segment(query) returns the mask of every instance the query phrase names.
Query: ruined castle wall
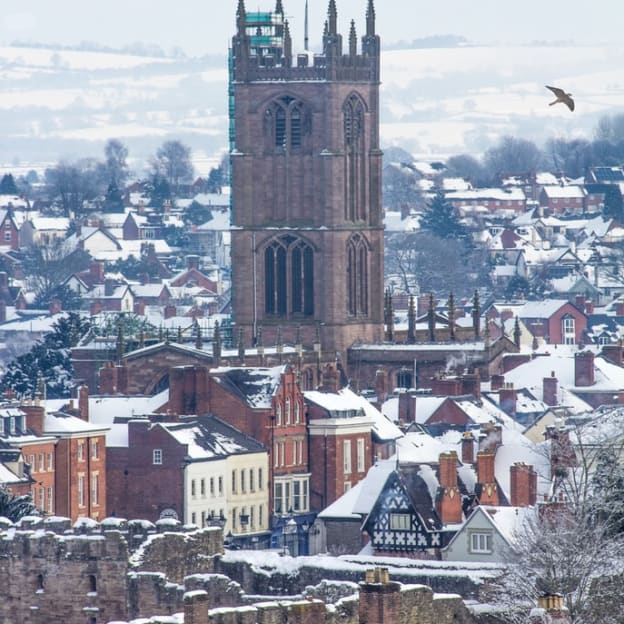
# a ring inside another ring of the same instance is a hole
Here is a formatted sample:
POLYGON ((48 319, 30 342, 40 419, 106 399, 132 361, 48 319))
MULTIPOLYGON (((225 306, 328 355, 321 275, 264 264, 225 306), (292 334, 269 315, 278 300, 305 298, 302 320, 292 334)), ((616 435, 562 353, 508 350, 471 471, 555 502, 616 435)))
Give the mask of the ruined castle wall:
POLYGON ((188 575, 203 573, 210 573, 215 571, 215 556, 223 552, 223 530, 215 526, 190 533, 173 533, 169 532, 159 535, 150 536, 132 556, 132 562, 137 572, 158 572, 163 574, 169 581, 181 584, 188 575))
POLYGON ((0 621, 4 624, 40 624, 51 622, 81 623, 94 621, 104 622, 126 618, 126 577, 128 566, 128 554, 125 539, 118 533, 109 533, 104 536, 82 535, 59 536, 41 529, 29 532, 7 532, 0 541, 0 583, 3 598, 0 602, 0 621))

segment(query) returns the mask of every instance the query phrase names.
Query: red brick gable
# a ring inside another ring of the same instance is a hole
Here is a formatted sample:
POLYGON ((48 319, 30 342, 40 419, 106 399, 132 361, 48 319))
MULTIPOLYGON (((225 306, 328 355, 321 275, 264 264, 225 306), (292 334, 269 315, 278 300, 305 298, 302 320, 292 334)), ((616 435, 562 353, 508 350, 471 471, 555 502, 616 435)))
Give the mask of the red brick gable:
POLYGON ((217 293, 217 284, 206 276, 200 271, 194 268, 191 268, 171 281, 170 285, 174 287, 179 287, 193 284, 200 287, 205 288, 213 292, 217 293))
POLYGON ((466 425, 472 422, 466 413, 451 399, 447 398, 433 413, 427 420, 426 424, 440 423, 458 425, 466 425))

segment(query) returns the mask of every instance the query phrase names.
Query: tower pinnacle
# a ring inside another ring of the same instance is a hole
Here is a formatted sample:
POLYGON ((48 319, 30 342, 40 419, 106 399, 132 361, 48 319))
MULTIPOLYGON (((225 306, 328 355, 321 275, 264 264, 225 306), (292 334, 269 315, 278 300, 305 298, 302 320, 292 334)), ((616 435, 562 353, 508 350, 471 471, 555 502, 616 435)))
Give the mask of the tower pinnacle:
POLYGON ((337 12, 335 0, 329 0, 328 13, 328 21, 329 35, 337 35, 337 12))
POLYGON ((357 54, 357 36, 356 31, 355 22, 356 21, 352 20, 350 29, 349 38, 349 52, 350 56, 355 57, 357 54))
POLYGON ((375 19, 376 17, 374 5, 374 0, 368 0, 366 15, 366 36, 375 36, 375 19))
POLYGON ((238 34, 243 36, 245 32, 246 18, 246 11, 245 7, 244 0, 239 0, 236 14, 238 34))

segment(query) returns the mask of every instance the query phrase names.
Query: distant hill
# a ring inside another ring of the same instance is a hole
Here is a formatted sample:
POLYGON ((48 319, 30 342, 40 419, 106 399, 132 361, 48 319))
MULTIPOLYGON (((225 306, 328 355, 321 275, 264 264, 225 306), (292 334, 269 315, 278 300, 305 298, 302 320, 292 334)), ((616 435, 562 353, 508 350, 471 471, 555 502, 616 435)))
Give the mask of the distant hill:
MULTIPOLYGON (((89 48, 79 50, 20 45, 0 47, 0 77, 4 88, 0 104, 0 168, 39 166, 66 157, 101 156, 106 139, 116 137, 126 142, 135 167, 140 170, 164 139, 178 138, 192 147, 199 173, 205 174, 227 146, 227 57, 192 58, 163 56, 158 50, 135 49, 133 53, 89 48)), ((601 115, 624 112, 624 47, 534 44, 529 46, 489 47, 473 45, 452 34, 415 41, 410 49, 385 50, 382 61, 382 145, 399 144, 420 158, 441 159, 456 153, 481 153, 506 133, 543 143, 549 136, 590 137, 601 115), (561 106, 549 107, 550 95, 543 86, 553 83, 573 92, 578 106, 574 114, 561 106)))

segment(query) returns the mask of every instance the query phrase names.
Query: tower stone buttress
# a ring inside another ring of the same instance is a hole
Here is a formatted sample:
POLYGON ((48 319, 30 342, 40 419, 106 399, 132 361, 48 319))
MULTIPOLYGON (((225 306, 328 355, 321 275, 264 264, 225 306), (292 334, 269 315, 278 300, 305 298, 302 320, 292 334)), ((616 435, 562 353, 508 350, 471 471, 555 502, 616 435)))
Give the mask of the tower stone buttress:
POLYGON ((374 4, 369 0, 365 34, 358 54, 351 30, 348 49, 343 53, 341 36, 335 31, 336 4, 331 0, 322 55, 293 54, 283 13, 247 13, 241 0, 237 14, 238 29, 231 46, 232 146, 232 301, 234 320, 247 336, 256 336, 261 326, 265 344, 273 344, 279 327, 285 342, 294 344, 298 326, 304 346, 314 344, 319 326, 324 352, 343 352, 355 341, 377 342, 383 340, 383 228, 381 202, 381 152, 379 146, 379 38, 374 31, 374 4))

